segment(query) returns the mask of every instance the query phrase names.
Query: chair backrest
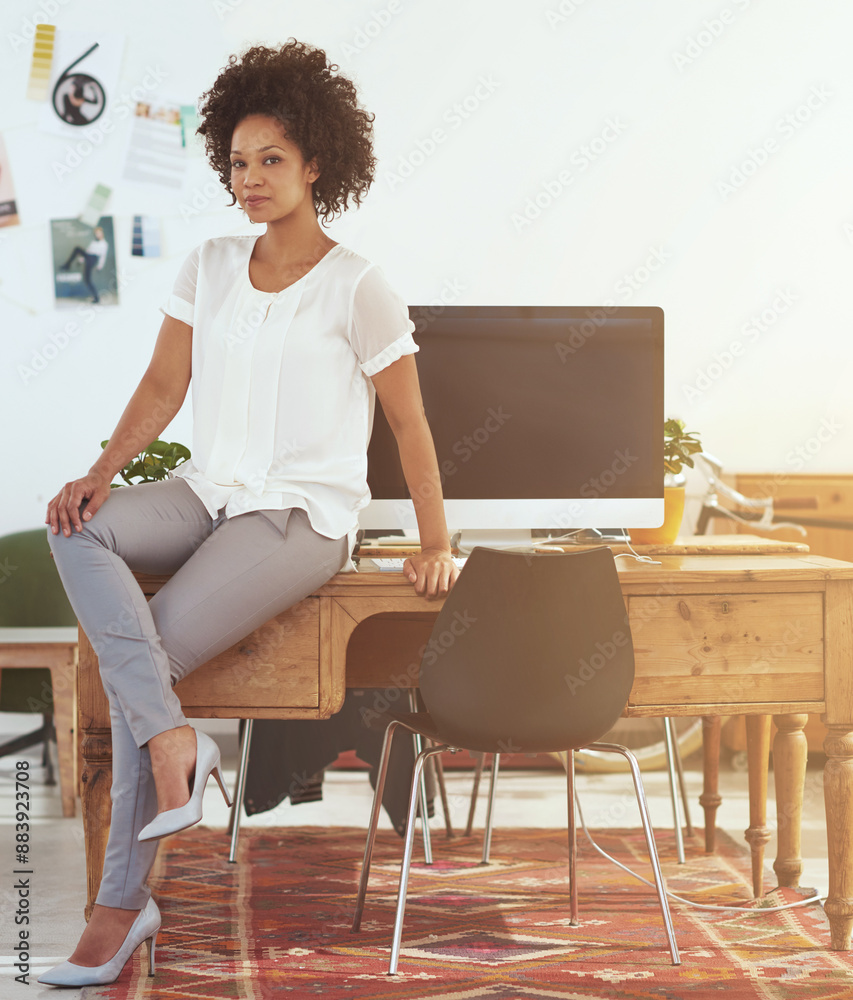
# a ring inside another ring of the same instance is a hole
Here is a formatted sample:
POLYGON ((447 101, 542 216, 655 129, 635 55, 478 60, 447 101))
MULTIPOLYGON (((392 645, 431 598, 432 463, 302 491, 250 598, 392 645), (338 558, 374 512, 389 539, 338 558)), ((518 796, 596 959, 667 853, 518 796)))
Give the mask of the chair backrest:
POLYGON ((607 547, 572 553, 524 554, 475 546, 444 603, 422 657, 419 680, 423 700, 445 742, 485 752, 542 752, 580 748, 602 737, 614 725, 627 703, 634 675, 633 642, 613 556, 607 547))
POLYGON ((0 627, 37 627, 74 626, 78 623, 51 555, 46 527, 14 533, 0 537, 0 627))

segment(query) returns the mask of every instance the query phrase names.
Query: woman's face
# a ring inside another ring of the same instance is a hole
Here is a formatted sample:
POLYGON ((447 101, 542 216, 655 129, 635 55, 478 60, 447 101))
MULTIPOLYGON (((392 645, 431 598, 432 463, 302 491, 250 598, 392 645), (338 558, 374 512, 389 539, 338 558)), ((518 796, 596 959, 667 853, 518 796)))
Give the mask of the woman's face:
POLYGON ((314 162, 306 164, 298 147, 287 138, 283 125, 271 116, 255 114, 242 119, 233 130, 231 148, 231 185, 238 203, 253 222, 271 222, 289 215, 306 201, 313 206, 311 184, 320 176, 314 162))

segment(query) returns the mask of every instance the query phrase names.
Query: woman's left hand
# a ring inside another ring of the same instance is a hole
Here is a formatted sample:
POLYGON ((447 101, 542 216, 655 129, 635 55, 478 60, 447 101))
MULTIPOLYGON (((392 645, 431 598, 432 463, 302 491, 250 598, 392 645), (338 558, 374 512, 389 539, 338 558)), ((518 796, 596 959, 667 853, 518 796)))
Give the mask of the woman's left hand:
POLYGON ((449 550, 441 549, 426 549, 407 558, 403 566, 403 572, 414 585, 416 592, 420 597, 426 595, 429 599, 446 596, 459 574, 459 569, 453 561, 449 550))

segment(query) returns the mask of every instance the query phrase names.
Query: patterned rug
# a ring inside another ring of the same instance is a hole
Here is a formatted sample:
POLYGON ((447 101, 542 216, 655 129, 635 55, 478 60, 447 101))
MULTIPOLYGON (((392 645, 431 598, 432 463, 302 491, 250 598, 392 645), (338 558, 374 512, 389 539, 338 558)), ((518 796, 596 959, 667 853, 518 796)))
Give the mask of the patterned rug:
MULTIPOLYGON (((756 916, 698 910, 674 903, 673 918, 683 965, 672 966, 655 893, 600 857, 581 839, 579 857, 580 926, 569 927, 564 831, 524 829, 495 831, 490 866, 480 866, 481 835, 447 841, 441 832, 434 833, 434 866, 413 865, 398 977, 386 975, 402 842, 393 831, 379 833, 361 932, 349 931, 366 831, 352 828, 248 828, 241 831, 239 863, 228 864, 225 832, 198 826, 164 841, 150 883, 163 915, 156 977, 147 977, 147 953, 140 947, 116 984, 82 991, 85 1000, 241 998, 259 1000, 280 996, 398 1000, 644 1000, 650 998, 705 1000, 848 1000, 853 994, 853 954, 828 951, 828 923, 819 904, 756 916)), ((663 830, 657 839, 669 889, 706 903, 729 903, 749 899, 749 859, 746 849, 718 831, 718 854, 705 856, 699 838, 687 842, 687 864, 677 865, 671 838, 663 830)), ((641 830, 610 830, 595 835, 603 848, 651 879, 641 830)), ((776 890, 766 898, 775 905, 813 894, 805 890, 776 890)))

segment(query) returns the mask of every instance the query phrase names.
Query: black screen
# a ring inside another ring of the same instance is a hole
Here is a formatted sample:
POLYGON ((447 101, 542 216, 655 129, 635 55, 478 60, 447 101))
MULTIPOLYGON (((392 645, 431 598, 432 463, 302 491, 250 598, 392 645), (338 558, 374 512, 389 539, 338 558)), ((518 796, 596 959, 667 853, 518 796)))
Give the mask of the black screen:
MULTIPOLYGON (((464 306, 436 308, 415 306, 409 308, 419 349, 415 356, 425 411, 435 444, 445 499, 610 498, 653 498, 663 496, 663 312, 657 307, 570 307, 464 306)), ((368 457, 368 485, 375 499, 409 498, 395 441, 377 399, 368 457)))

